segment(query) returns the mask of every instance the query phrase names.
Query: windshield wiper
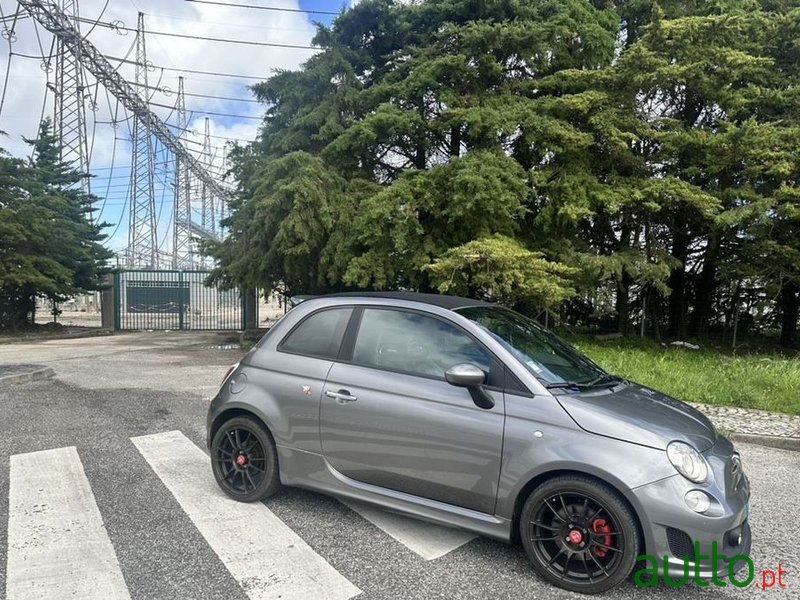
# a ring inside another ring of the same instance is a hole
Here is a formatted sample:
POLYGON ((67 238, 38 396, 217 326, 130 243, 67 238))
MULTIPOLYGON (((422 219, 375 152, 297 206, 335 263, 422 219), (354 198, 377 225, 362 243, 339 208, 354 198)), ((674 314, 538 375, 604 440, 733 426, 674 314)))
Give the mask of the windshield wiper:
POLYGON ((622 378, 608 374, 604 374, 588 382, 580 382, 566 381, 546 384, 546 389, 566 388, 587 389, 599 386, 606 386, 610 384, 615 385, 620 382, 622 378))

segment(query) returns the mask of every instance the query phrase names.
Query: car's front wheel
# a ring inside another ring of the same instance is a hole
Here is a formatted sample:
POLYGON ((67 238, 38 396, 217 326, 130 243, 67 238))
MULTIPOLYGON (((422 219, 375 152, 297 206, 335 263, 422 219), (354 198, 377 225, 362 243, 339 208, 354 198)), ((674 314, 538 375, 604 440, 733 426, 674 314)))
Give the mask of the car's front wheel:
POLYGON ((244 416, 233 418, 223 424, 215 434, 211 446, 212 468, 216 481, 225 493, 238 501, 249 502, 260 500, 273 495, 280 489, 280 483, 276 448, 272 436, 254 419, 244 416))
POLYGON ((576 476, 557 476, 536 488, 527 499, 520 516, 519 529, 524 548, 535 570, 544 578, 555 585, 575 592, 591 594, 604 592, 619 584, 631 573, 639 553, 639 543, 636 520, 630 509, 613 489, 588 477, 576 476))

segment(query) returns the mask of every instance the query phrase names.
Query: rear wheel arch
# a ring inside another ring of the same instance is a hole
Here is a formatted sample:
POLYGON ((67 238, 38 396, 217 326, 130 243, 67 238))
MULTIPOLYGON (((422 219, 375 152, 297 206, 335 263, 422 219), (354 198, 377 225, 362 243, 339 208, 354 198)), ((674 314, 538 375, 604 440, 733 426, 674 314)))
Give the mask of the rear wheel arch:
POLYGON ((274 435, 269 427, 260 416, 252 411, 241 408, 230 408, 217 415, 212 423, 208 438, 210 444, 217 432, 224 423, 236 417, 246 417, 254 420, 274 439, 274 435))

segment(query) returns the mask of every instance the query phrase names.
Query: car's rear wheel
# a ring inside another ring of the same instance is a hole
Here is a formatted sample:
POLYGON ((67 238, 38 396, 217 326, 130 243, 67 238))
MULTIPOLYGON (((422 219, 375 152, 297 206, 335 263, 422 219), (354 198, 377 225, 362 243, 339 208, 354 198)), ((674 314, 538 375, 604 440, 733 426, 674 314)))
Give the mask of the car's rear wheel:
POLYGON ((274 495, 280 488, 277 453, 274 441, 270 434, 262 425, 252 418, 243 416, 233 418, 223 424, 216 433, 211 444, 212 469, 217 482, 224 492, 234 499, 244 502, 256 501, 274 495))
POLYGON ((555 585, 575 592, 591 594, 604 592, 619 584, 631 573, 639 552, 639 543, 636 519, 627 505, 612 488, 587 477, 577 476, 559 476, 545 482, 531 493, 522 510, 519 523, 520 535, 527 554, 535 570, 544 578, 555 585))

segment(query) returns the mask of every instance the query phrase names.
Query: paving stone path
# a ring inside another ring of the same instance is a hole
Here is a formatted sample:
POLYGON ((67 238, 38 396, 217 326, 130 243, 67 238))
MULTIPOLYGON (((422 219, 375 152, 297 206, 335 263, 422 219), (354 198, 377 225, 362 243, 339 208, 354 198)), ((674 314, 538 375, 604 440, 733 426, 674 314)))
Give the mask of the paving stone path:
POLYGON ((758 410, 693 403, 692 405, 708 416, 717 427, 732 433, 767 436, 773 436, 800 439, 800 416, 795 416, 758 410))

